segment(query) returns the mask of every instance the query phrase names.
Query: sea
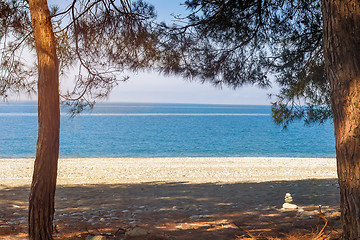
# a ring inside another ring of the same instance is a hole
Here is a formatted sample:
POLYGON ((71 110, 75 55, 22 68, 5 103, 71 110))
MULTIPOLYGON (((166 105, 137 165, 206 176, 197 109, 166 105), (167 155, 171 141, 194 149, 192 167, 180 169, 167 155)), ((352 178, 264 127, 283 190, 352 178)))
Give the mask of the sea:
MULTIPOLYGON (((333 124, 330 120, 324 124, 308 126, 301 121, 291 123, 286 130, 274 123, 271 116, 271 106, 232 105, 186 104, 142 103, 97 103, 92 111, 85 111, 73 118, 66 107, 61 109, 60 146, 60 158, 132 157, 136 158, 151 157, 312 157, 335 157, 335 146, 333 124)), ((0 103, 0 158, 35 158, 37 134, 37 107, 36 102, 0 103)))

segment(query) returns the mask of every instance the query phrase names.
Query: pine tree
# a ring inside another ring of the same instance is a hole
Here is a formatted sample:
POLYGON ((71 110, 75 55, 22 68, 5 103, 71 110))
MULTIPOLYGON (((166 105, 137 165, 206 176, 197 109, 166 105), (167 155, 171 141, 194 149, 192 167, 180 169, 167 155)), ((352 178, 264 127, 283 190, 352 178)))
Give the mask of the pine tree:
POLYGON ((0 86, 0 96, 6 98, 10 93, 27 92, 37 92, 38 98, 38 121, 39 125, 35 164, 29 199, 29 239, 52 239, 54 210, 54 200, 56 185, 59 144, 60 112, 59 105, 61 101, 70 106, 73 114, 78 113, 87 106, 92 106, 94 100, 106 97, 114 86, 120 81, 126 80, 127 76, 121 77, 126 69, 134 71, 149 68, 155 58, 155 36, 152 32, 151 20, 155 16, 152 7, 140 1, 133 2, 122 0, 117 5, 112 0, 94 1, 75 0, 61 13, 57 7, 49 8, 46 0, 12 1, 0 0, 0 39, 2 44, 0 86), (78 66, 78 73, 74 78, 74 89, 69 91, 59 94, 59 80, 71 66, 78 66), (35 49, 38 58, 34 65, 27 64, 27 60, 23 56, 25 50, 30 52, 35 49))
POLYGON ((163 27, 165 42, 161 69, 168 74, 180 74, 187 78, 213 82, 215 85, 224 84, 236 88, 248 84, 266 87, 272 85, 271 76, 281 88, 273 105, 273 115, 275 122, 285 127, 295 119, 304 119, 306 124, 322 122, 332 118, 334 123, 338 172, 341 200, 341 218, 344 239, 360 239, 360 92, 360 51, 360 5, 358 1, 348 0, 321 1, 313 0, 266 1, 222 0, 213 1, 201 0, 186 0, 186 4, 191 13, 187 18, 188 23, 184 25, 184 19, 180 19, 177 25, 163 27))

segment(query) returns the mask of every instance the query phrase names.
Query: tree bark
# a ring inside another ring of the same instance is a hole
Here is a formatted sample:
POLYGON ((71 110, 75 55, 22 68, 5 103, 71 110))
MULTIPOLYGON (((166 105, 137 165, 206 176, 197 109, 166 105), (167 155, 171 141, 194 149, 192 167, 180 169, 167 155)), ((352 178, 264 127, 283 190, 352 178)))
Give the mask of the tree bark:
POLYGON ((38 114, 38 136, 35 162, 32 182, 30 191, 28 220, 29 222, 29 236, 31 240, 52 239, 53 227, 54 205, 54 201, 56 185, 58 156, 59 150, 59 135, 60 121, 59 98, 59 86, 58 59, 56 53, 55 40, 51 21, 50 14, 46 0, 29 0, 30 10, 35 41, 35 45, 38 59, 38 114))
POLYGON ((325 65, 328 80, 330 81, 331 89, 330 97, 334 123, 335 133, 338 179, 340 188, 341 202, 340 206, 341 210, 341 221, 343 229, 343 239, 360 239, 360 3, 356 0, 322 0, 323 24, 323 37, 325 65))

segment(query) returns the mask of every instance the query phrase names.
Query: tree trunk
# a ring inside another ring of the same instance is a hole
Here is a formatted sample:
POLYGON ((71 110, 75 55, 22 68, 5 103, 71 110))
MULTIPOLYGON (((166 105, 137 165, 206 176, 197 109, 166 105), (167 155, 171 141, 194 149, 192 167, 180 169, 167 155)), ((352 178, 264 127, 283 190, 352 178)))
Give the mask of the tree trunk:
POLYGON ((341 198, 341 221, 343 229, 343 239, 360 239, 360 5, 358 0, 322 0, 324 49, 325 65, 327 76, 331 86, 331 101, 335 132, 337 166, 341 198))
POLYGON ((29 213, 28 217, 29 225, 29 236, 31 240, 52 239, 53 228, 54 204, 54 200, 56 185, 58 156, 59 150, 59 135, 60 121, 59 98, 59 84, 58 61, 56 53, 55 42, 49 10, 46 0, 29 0, 30 10, 31 15, 38 61, 38 126, 39 124, 36 156, 29 200, 29 213))

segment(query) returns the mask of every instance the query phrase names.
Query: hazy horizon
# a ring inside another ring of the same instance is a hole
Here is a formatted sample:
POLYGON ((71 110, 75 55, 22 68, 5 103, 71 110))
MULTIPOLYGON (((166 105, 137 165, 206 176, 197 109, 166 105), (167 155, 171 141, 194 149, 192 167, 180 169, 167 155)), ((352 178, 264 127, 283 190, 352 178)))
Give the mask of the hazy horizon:
MULTIPOLYGON (((276 99, 269 99, 268 94, 276 94, 280 91, 277 85, 273 82, 273 88, 261 89, 256 87, 246 86, 235 89, 224 86, 222 88, 216 87, 209 83, 201 83, 184 79, 178 76, 165 76, 156 72, 152 72, 144 71, 145 72, 132 73, 126 72, 122 75, 127 75, 131 78, 125 82, 120 82, 119 85, 112 90, 109 96, 105 101, 108 102, 153 103, 210 104, 257 105, 269 105, 276 99)), ((159 21, 171 22, 173 18, 172 15, 186 14, 185 8, 179 4, 184 1, 176 0, 171 1, 167 0, 145 0, 154 5, 159 21)), ((13 102, 20 101, 36 101, 37 97, 34 93, 31 97, 25 94, 15 95, 9 96, 9 101, 13 102)), ((70 83, 74 73, 70 71, 67 76, 60 79, 61 85, 60 89, 64 92, 72 87, 70 83)), ((58 4, 60 8, 65 8, 70 2, 64 1, 59 3, 53 0, 49 0, 49 5, 58 4)), ((36 59, 36 55, 32 54, 27 57, 33 59, 28 62, 31 62, 36 59)), ((105 102, 103 100, 98 102, 105 102)))

